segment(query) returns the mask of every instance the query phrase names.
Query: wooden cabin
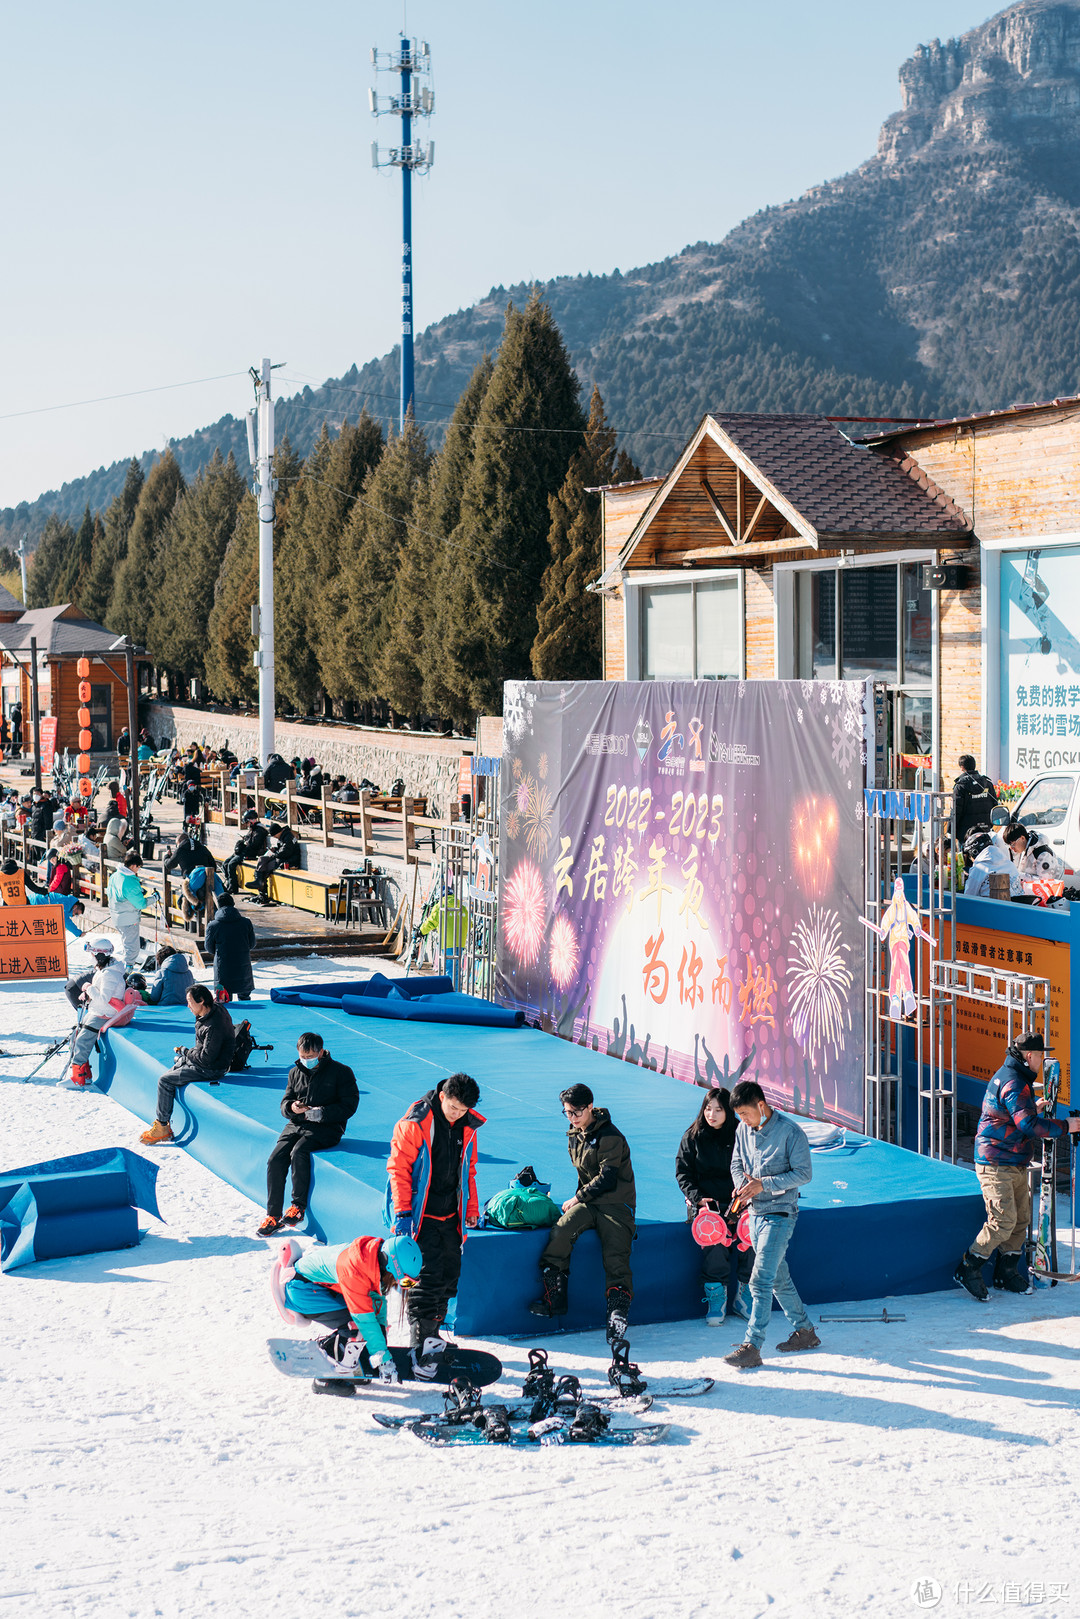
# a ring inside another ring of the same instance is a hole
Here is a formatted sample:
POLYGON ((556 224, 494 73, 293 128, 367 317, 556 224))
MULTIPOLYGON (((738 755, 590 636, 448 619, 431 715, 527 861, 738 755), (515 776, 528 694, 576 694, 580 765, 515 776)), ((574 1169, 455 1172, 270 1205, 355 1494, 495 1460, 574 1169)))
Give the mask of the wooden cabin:
MULTIPOLYGON (((32 711, 30 667, 30 642, 33 637, 37 646, 39 711, 42 717, 52 715, 57 718, 57 750, 78 750, 78 659, 90 659, 91 713, 92 755, 113 753, 119 733, 128 722, 128 696, 125 681, 125 658, 122 650, 109 650, 120 637, 118 633, 89 619, 73 603, 23 611, 13 621, 0 621, 0 655, 3 665, 3 699, 5 715, 20 700, 24 718, 24 734, 29 738, 32 711)), ((136 679, 140 664, 149 666, 149 659, 143 654, 136 657, 136 679)))

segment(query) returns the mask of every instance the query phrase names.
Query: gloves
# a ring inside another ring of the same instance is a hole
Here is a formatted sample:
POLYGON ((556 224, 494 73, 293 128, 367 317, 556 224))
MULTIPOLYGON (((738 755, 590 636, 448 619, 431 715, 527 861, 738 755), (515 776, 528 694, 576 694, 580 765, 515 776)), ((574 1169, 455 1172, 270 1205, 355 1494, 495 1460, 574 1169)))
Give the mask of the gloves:
POLYGON ((411 1211, 406 1211, 396 1216, 394 1227, 394 1234, 398 1236, 408 1236, 412 1234, 412 1215, 411 1211))
POLYGON ((373 1368, 376 1372, 380 1381, 387 1384, 399 1384, 401 1380, 400 1374, 392 1356, 388 1350, 378 1361, 372 1360, 373 1368))
POLYGON ((309 1107, 305 1110, 305 1114, 308 1121, 316 1123, 322 1122, 323 1114, 323 1110, 321 1106, 319 1107, 309 1107))

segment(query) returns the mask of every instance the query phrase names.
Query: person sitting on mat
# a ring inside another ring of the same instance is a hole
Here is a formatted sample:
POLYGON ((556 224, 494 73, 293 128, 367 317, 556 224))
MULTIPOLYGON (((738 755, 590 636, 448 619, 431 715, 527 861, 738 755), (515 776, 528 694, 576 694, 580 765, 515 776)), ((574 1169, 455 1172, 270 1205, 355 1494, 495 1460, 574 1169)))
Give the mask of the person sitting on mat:
MULTIPOLYGON (((731 1204, 734 1192, 731 1163, 738 1122, 731 1108, 730 1093, 725 1087, 707 1090, 698 1115, 683 1136, 675 1160, 676 1180, 687 1202, 688 1220, 692 1222, 705 1202, 710 1203, 722 1217, 731 1204)), ((749 1320, 752 1303, 748 1284, 754 1260, 753 1250, 738 1251, 737 1288, 734 1300, 728 1306, 728 1291, 733 1250, 719 1241, 701 1249, 707 1325, 719 1325, 727 1313, 749 1320)))
POLYGON ((612 1345, 626 1337, 633 1285, 629 1254, 636 1234, 636 1189, 629 1144, 612 1122, 608 1110, 595 1107, 593 1092, 581 1082, 561 1092, 559 1098, 570 1127, 567 1138, 568 1152, 578 1176, 578 1190, 562 1205, 563 1213, 553 1229, 540 1261, 544 1296, 528 1305, 532 1314, 546 1316, 565 1315, 571 1254, 578 1237, 587 1229, 595 1229, 600 1242, 606 1285, 607 1339, 612 1345))
POLYGON ((407 1297, 411 1343, 422 1364, 443 1351, 447 1342, 438 1331, 457 1292, 466 1229, 478 1226, 479 1210, 475 1180, 476 1132, 487 1121, 474 1110, 480 1095, 478 1083, 468 1074, 456 1073, 439 1082, 435 1089, 419 1099, 394 1128, 388 1163, 386 1218, 397 1234, 415 1237, 424 1259, 419 1285, 407 1297))
POLYGON ((157 970, 147 982, 147 1004, 164 1006, 185 1005, 188 991, 194 983, 190 958, 186 952, 178 952, 172 945, 162 943, 156 951, 157 970))
POLYGON ((92 1075, 89 1062, 99 1032, 104 1023, 123 1007, 126 988, 123 965, 115 959, 113 943, 108 937, 100 937, 89 942, 89 949, 95 964, 92 976, 72 981, 65 992, 70 1000, 77 986, 79 998, 86 1002, 86 1011, 73 1041, 70 1079, 75 1086, 83 1087, 91 1083, 92 1075))
MULTIPOLYGON (((408 1236, 377 1237, 364 1235, 347 1244, 312 1246, 302 1253, 295 1239, 288 1239, 282 1246, 270 1283, 281 1311, 334 1327, 330 1337, 319 1341, 324 1353, 346 1371, 363 1367, 363 1355, 382 1382, 398 1383, 401 1379, 386 1339, 387 1296, 391 1288, 413 1289, 421 1272, 422 1257, 417 1243, 408 1236)), ((317 1388, 319 1392, 352 1393, 349 1383, 339 1388, 317 1388)))
POLYGON ((192 1082, 219 1082, 228 1070, 234 1052, 235 1034, 231 1019, 224 1006, 217 1003, 206 985, 195 984, 187 991, 186 1002, 196 1020, 196 1036, 194 1048, 174 1047, 174 1069, 159 1076, 155 1123, 139 1136, 140 1142, 155 1147, 173 1140, 171 1118, 177 1090, 192 1082))
POLYGON ((335 1148, 360 1102, 354 1071, 331 1057, 318 1033, 306 1031, 297 1040, 297 1062, 290 1071, 281 1111, 287 1122, 267 1160, 267 1214, 257 1229, 257 1236, 272 1236, 283 1226, 294 1227, 305 1219, 311 1180, 311 1153, 335 1148), (292 1205, 283 1213, 285 1178, 291 1164, 292 1205))

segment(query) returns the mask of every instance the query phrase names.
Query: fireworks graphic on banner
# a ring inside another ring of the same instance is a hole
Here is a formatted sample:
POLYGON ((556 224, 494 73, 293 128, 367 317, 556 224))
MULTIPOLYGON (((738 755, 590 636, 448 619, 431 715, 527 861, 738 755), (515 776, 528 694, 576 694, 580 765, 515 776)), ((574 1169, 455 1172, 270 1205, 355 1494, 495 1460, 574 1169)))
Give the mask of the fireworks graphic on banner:
POLYGON ((523 860, 517 867, 504 888, 502 911, 504 936, 509 947, 519 961, 528 967, 538 960, 543 943, 546 911, 543 880, 537 867, 530 860, 523 860))
POLYGON ((553 798, 550 788, 537 782, 531 782, 528 803, 524 818, 527 848, 536 858, 541 859, 546 855, 550 838, 553 810, 553 798))
POLYGON ((565 990, 574 981, 578 968, 580 957, 579 943, 571 921, 563 912, 556 917, 552 927, 549 946, 549 956, 552 979, 559 988, 565 990))
POLYGON ((798 802, 792 814, 791 827, 791 842, 794 867, 799 884, 808 900, 821 900, 831 887, 838 832, 838 817, 836 803, 827 796, 809 795, 798 802))
POLYGON ((517 811, 513 810, 509 810, 505 817, 504 824, 507 837, 511 839, 516 839, 519 831, 519 816, 517 811))
POLYGON ((813 1064, 823 1056, 830 1045, 838 1057, 843 1045, 845 1024, 850 1031, 851 1018, 848 1000, 854 977, 844 958, 848 947, 842 940, 840 919, 836 912, 811 905, 809 918, 798 921, 792 934, 787 972, 790 986, 789 1008, 795 1036, 813 1064))

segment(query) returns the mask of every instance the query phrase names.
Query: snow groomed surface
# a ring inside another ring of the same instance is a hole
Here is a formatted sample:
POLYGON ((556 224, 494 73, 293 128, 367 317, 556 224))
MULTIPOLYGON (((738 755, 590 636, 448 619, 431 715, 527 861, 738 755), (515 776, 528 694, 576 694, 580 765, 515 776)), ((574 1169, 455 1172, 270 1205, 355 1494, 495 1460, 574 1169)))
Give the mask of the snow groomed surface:
MULTIPOLYGON (((282 1126, 280 1104, 299 1032, 317 1028, 334 1057, 355 1069, 361 1103, 339 1148, 316 1156, 308 1229, 330 1243, 383 1229, 385 1167, 393 1126, 412 1102, 452 1071, 463 1070, 478 1079, 486 1124, 480 1133, 477 1180, 481 1205, 530 1162, 560 1203, 575 1190, 558 1091, 577 1081, 587 1082, 631 1143, 638 1192, 638 1238, 633 1251, 636 1323, 686 1319, 701 1314, 699 1262, 673 1172, 675 1148, 701 1102, 696 1087, 598 1054, 539 1031, 406 1022, 389 1025, 324 1008, 255 1001, 231 1008, 234 1017, 249 1016, 255 1037, 276 1049, 218 1087, 191 1085, 179 1096, 173 1123, 178 1143, 225 1181, 262 1203, 267 1155, 282 1126)), ((982 1220, 982 1203, 974 1173, 849 1133, 845 1147, 813 1154, 814 1180, 806 1190, 788 1260, 807 1303, 920 1293, 948 1286, 957 1257, 982 1220)), ((547 1234, 479 1231, 467 1239, 456 1323, 462 1333, 482 1335, 544 1334, 526 1304, 537 1295, 538 1259, 547 1234)), ((108 1031, 97 1065, 98 1084, 141 1119, 153 1119, 158 1074, 172 1066, 172 1047, 191 1042, 192 1018, 185 1008, 145 1008, 126 1029, 108 1031)), ((603 1280, 597 1239, 589 1232, 578 1242, 571 1274, 567 1328, 590 1328, 602 1322, 603 1280)))

